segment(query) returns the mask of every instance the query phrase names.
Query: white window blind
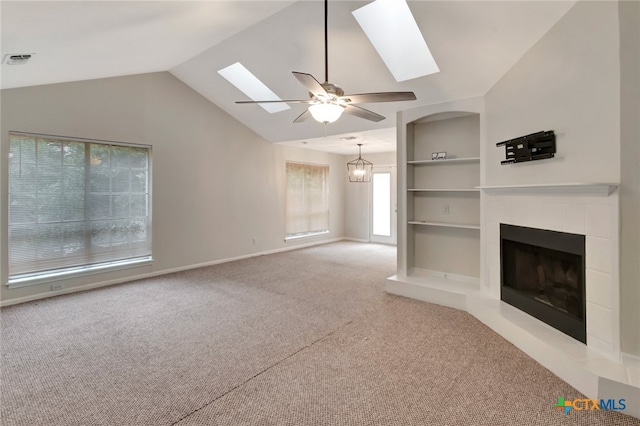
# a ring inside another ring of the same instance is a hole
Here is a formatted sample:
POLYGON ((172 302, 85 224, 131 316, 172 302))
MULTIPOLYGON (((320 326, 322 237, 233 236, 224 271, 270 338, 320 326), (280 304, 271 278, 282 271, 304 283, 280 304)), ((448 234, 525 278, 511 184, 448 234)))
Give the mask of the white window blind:
POLYGON ((287 162, 286 167, 287 184, 286 201, 286 238, 326 232, 329 230, 329 194, 328 183, 329 167, 325 165, 317 165, 287 162))
POLYGON ((101 264, 151 256, 150 173, 150 148, 146 146, 134 146, 16 133, 10 133, 9 178, 9 278, 101 264))

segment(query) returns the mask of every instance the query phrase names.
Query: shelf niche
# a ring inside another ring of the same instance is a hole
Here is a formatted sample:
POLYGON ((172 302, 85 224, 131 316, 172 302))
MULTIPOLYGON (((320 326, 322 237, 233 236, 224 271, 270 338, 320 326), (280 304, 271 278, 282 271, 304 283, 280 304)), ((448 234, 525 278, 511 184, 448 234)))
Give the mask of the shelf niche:
POLYGON ((480 202, 481 192, 478 188, 480 179, 480 113, 459 111, 432 114, 406 123, 404 146, 405 157, 399 169, 403 175, 406 191, 405 222, 406 236, 402 250, 406 258, 399 265, 398 275, 424 280, 428 284, 430 276, 457 277, 462 280, 480 282, 480 202), (432 160, 432 152, 448 152, 445 160, 432 160))

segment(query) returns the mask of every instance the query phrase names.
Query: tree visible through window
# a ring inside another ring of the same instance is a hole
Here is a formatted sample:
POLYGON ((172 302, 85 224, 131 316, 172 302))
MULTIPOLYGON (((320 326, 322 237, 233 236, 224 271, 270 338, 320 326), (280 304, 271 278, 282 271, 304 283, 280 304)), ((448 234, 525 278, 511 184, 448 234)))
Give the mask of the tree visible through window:
POLYGON ((9 161, 9 277, 14 278, 26 274, 35 274, 147 257, 151 256, 150 171, 149 147, 125 145, 15 133, 11 133, 9 161))
POLYGON ((286 238, 329 232, 329 212, 328 183, 329 167, 325 165, 317 165, 287 162, 286 167, 287 182, 286 203, 286 238))

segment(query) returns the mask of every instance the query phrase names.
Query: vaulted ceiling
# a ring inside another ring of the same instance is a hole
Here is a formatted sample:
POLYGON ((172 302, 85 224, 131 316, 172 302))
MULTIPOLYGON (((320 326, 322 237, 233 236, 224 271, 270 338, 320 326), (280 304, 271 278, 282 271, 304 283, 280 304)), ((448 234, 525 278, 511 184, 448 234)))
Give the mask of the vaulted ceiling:
POLYGON ((216 0, 208 1, 1 1, 0 6, 2 58, 8 54, 33 54, 32 60, 24 65, 2 65, 1 88, 10 88, 161 71, 168 71, 270 142, 284 143, 340 153, 354 153, 354 140, 344 141, 344 137, 353 136, 368 144, 371 152, 393 150, 395 114, 398 110, 485 94, 523 54, 569 10, 576 1, 410 1, 409 6, 440 69, 439 73, 397 83, 350 12, 371 2, 331 0, 329 6, 329 80, 350 93, 393 91, 414 91, 417 101, 361 105, 388 118, 376 124, 347 114, 326 127, 312 120, 294 124, 293 120, 304 110, 304 105, 292 104, 289 110, 271 114, 257 105, 237 105, 234 101, 248 98, 218 74, 218 70, 239 61, 282 98, 304 99, 309 95, 290 72, 297 71, 313 74, 318 80, 324 80, 324 8, 321 0, 250 1, 246 0, 216 0))

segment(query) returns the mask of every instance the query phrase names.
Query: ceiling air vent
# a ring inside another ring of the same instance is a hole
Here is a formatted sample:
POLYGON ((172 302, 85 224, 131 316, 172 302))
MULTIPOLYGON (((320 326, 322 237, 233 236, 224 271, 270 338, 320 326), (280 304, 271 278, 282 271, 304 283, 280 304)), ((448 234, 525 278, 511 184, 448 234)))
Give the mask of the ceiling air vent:
POLYGON ((6 55, 5 58, 5 63, 8 65, 17 65, 26 64, 32 56, 31 54, 13 54, 11 55, 6 55))

